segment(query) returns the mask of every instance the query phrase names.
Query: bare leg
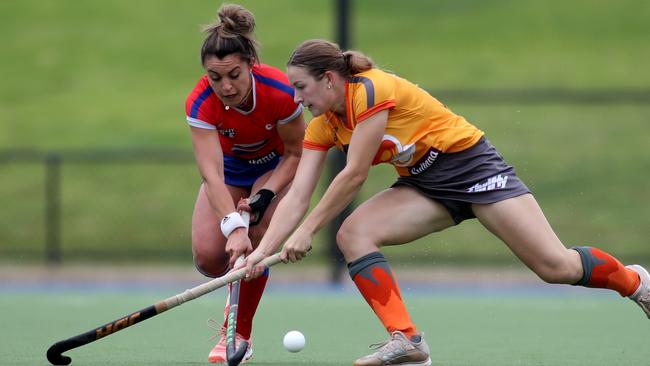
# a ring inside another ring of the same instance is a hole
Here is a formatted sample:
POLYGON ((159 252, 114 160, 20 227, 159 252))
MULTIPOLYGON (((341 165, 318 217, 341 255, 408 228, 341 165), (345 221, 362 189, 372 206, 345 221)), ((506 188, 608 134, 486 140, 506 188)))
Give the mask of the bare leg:
POLYGON ((348 263, 369 253, 378 251, 379 246, 405 244, 433 232, 439 231, 454 225, 453 221, 446 208, 439 203, 424 197, 413 188, 401 186, 388 189, 377 194, 358 207, 343 223, 337 235, 337 242, 348 263))
MULTIPOLYGON (((440 204, 424 197, 415 190, 408 187, 396 187, 380 192, 356 209, 344 222, 337 236, 337 242, 348 263, 350 275, 361 294, 390 334, 403 334, 407 339, 416 340, 420 338, 415 325, 412 321, 400 294, 399 286, 386 259, 378 250, 380 246, 401 244, 409 242, 432 232, 441 230, 454 224, 453 220, 445 208, 440 204)), ((374 364, 373 355, 370 361, 358 360, 357 365, 374 364)), ((428 350, 422 354, 424 358, 428 358, 428 350)))
MULTIPOLYGON (((211 207, 205 192, 204 184, 201 184, 199 189, 192 219, 192 248, 195 264, 198 270, 205 275, 211 277, 219 276, 228 270, 229 255, 225 252, 226 239, 221 232, 220 225, 220 219, 211 207)), ((247 197, 247 192, 244 188, 227 186, 235 204, 241 197, 247 197)))
POLYGON ((582 278, 583 272, 580 256, 575 250, 567 249, 553 231, 533 196, 529 194, 520 196, 495 203, 486 205, 476 204, 472 207, 475 214, 482 224, 495 235, 505 242, 517 257, 543 280, 550 283, 575 284, 582 278))

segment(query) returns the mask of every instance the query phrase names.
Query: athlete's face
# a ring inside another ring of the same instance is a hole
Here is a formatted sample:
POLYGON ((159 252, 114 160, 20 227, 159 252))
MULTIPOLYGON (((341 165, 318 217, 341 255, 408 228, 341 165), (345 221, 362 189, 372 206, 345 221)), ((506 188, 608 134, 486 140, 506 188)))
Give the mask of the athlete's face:
POLYGON ((210 56, 206 58, 204 65, 208 78, 210 86, 225 106, 237 106, 245 104, 246 100, 250 95, 252 84, 250 71, 252 66, 238 55, 234 54, 230 54, 221 59, 215 56, 210 56))
POLYGON ((297 103, 302 103, 304 107, 308 108, 311 113, 314 117, 318 116, 330 110, 335 103, 336 95, 333 93, 332 84, 328 77, 324 75, 320 79, 313 76, 305 68, 298 66, 288 66, 287 71, 287 75, 292 85, 295 89, 294 100, 297 103))

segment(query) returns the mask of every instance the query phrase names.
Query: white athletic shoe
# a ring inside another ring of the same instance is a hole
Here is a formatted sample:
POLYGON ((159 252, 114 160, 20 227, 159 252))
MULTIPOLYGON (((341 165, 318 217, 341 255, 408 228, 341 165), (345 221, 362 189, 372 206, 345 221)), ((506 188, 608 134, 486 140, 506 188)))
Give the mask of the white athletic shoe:
POLYGON ((646 269, 639 265, 630 265, 625 267, 634 271, 639 275, 640 279, 640 283, 638 288, 633 294, 629 296, 630 299, 638 304, 644 311, 650 319, 650 275, 646 269))
POLYGON ((423 337, 423 334, 419 334, 417 341, 409 340, 401 331, 394 331, 391 335, 391 340, 378 344, 372 345, 371 347, 379 350, 371 355, 365 356, 355 361, 354 366, 385 366, 389 365, 412 366, 427 366, 431 365, 431 360, 429 356, 429 348, 423 337))

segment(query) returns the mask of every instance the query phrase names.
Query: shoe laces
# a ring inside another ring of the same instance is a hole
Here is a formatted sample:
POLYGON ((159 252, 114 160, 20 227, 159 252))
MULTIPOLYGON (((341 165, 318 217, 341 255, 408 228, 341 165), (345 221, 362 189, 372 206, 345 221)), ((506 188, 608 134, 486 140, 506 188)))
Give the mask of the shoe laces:
POLYGON ((638 305, 645 311, 649 319, 650 317, 650 286, 646 286, 643 290, 637 297, 635 300, 638 305))
POLYGON ((216 333, 209 338, 209 342, 214 340, 218 337, 225 337, 226 335, 226 329, 223 325, 212 318, 210 318, 206 321, 206 325, 216 333))
POLYGON ((636 271, 638 273, 640 280, 639 288, 640 292, 638 294, 636 298, 637 301, 643 302, 649 305, 650 301, 650 284, 649 282, 650 278, 644 273, 642 268, 642 270, 636 271))
POLYGON ((370 349, 375 350, 380 349, 387 345, 392 341, 390 340, 386 341, 385 341, 378 343, 374 343, 369 346, 370 349))
POLYGON ((402 352, 407 349, 406 345, 413 347, 409 341, 402 335, 401 337, 397 335, 402 333, 394 332, 391 335, 391 339, 378 343, 371 344, 368 348, 375 350, 380 350, 380 352, 393 352, 398 351, 402 352))
POLYGON ((649 284, 647 280, 644 281, 643 275, 639 273, 640 281, 640 287, 642 290, 640 294, 639 295, 639 300, 646 302, 650 302, 650 282, 649 284))
POLYGON ((639 300, 645 302, 650 302, 650 288, 644 290, 647 290, 639 294, 638 299, 639 300))

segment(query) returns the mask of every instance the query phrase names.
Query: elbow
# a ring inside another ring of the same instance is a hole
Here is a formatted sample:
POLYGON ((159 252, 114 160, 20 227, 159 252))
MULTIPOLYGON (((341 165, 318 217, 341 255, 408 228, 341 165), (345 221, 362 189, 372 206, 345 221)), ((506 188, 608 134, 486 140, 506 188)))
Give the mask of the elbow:
POLYGON ((220 174, 217 172, 218 173, 208 174, 201 173, 201 179, 203 184, 209 186, 214 184, 218 182, 224 182, 224 178, 222 174, 220 174))
POLYGON ((346 181, 350 184, 355 187, 361 187, 367 179, 368 175, 368 170, 362 170, 350 169, 350 171, 346 172, 346 181))
POLYGON ((300 161, 302 154, 301 150, 296 152, 294 152, 287 154, 286 153, 283 157, 283 160, 291 162, 291 164, 297 166, 300 161))
POLYGON ((289 170, 291 173, 292 180, 294 178, 301 159, 301 151, 297 151, 299 152, 285 153, 283 156, 282 160, 282 164, 283 164, 289 167, 289 170))
POLYGON ((352 181, 353 185, 357 187, 361 187, 364 183, 366 180, 368 176, 368 174, 360 174, 353 176, 352 181))
POLYGON ((300 147, 292 148, 287 148, 285 147, 284 155, 284 159, 291 159, 291 158, 299 160, 301 158, 303 150, 301 145, 300 147))
POLYGON ((284 201, 289 201, 286 204, 293 208, 294 211, 299 212, 303 215, 308 211, 310 204, 311 196, 311 192, 303 189, 297 185, 291 185, 287 194, 282 200, 281 204, 284 204, 284 201))
POLYGON ((311 198, 311 194, 308 192, 303 190, 296 185, 291 185, 287 194, 285 198, 288 202, 290 200, 293 202, 290 204, 298 210, 303 210, 306 212, 309 208, 311 198))

